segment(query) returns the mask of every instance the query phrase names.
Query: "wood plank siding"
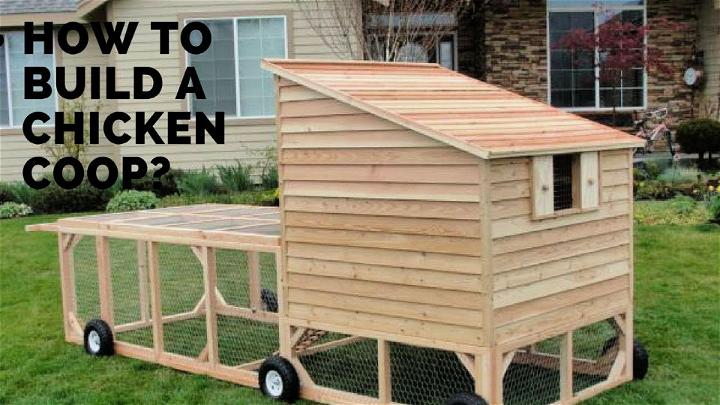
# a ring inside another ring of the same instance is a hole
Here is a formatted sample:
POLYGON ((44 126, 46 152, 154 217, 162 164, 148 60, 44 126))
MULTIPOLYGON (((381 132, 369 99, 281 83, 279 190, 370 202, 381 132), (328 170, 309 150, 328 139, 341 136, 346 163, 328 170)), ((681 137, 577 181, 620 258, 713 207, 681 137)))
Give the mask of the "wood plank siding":
POLYGON ((601 202, 598 210, 543 220, 531 220, 529 158, 501 159, 492 162, 492 171, 499 174, 492 181, 493 200, 491 209, 492 229, 493 304, 496 342, 500 345, 520 344, 537 336, 551 336, 554 329, 585 319, 602 318, 610 314, 620 312, 630 305, 631 241, 631 172, 629 151, 604 151, 599 153, 601 202))
POLYGON ((484 285, 481 252, 482 234, 479 184, 482 164, 478 158, 298 85, 283 80, 280 89, 280 152, 284 237, 288 283, 288 313, 291 318, 387 333, 478 346, 484 344, 483 319, 488 294, 484 285))

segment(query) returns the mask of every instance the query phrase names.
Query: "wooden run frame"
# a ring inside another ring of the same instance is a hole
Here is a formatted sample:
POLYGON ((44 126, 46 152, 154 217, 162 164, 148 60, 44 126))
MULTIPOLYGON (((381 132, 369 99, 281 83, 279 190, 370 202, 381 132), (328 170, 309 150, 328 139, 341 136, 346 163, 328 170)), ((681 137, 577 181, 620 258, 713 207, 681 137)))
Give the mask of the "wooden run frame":
POLYGON ((219 360, 217 320, 218 315, 242 318, 278 325, 279 345, 276 352, 292 363, 301 381, 301 397, 325 403, 392 403, 390 343, 398 343, 453 352, 475 382, 475 392, 497 405, 503 402, 503 378, 511 363, 551 364, 560 371, 560 404, 574 404, 632 379, 632 311, 629 307, 621 313, 607 313, 605 318, 587 319, 553 329, 554 336, 562 336, 560 356, 540 353, 530 349, 535 342, 552 336, 534 336, 534 340, 516 341, 511 345, 476 346, 380 332, 288 317, 287 302, 284 297, 287 277, 281 252, 281 238, 271 233, 252 233, 278 223, 277 208, 210 205, 198 205, 166 209, 62 219, 54 224, 29 225, 28 231, 57 231, 65 340, 83 345, 83 320, 78 317, 73 251, 83 238, 94 238, 101 317, 112 327, 115 334, 146 328, 152 329, 152 348, 115 340, 115 350, 117 354, 252 387, 258 387, 258 370, 264 358, 260 358, 233 366, 223 365, 219 360), (378 397, 370 397, 321 386, 314 381, 299 358, 363 340, 377 341, 378 397), (158 248, 164 242, 188 246, 203 268, 203 294, 191 311, 163 315, 158 248), (139 321, 117 324, 114 319, 110 251, 110 239, 135 240, 137 253, 139 321), (248 263, 249 309, 229 304, 217 287, 216 254, 217 249, 246 250, 248 263), (618 354, 610 365, 604 358, 594 362, 573 358, 572 335, 574 330, 609 317, 620 338, 618 354), (196 358, 168 352, 165 347, 164 328, 167 324, 196 318, 205 318, 206 346, 196 358), (259 252, 274 253, 279 300, 278 313, 263 310, 260 294, 259 252), (602 368, 609 369, 606 381, 578 392, 573 392, 573 370, 582 369, 584 373, 600 375, 602 368), (325 343, 317 343, 316 333, 339 332, 349 336, 325 343), (237 215, 227 216, 233 209, 237 215))

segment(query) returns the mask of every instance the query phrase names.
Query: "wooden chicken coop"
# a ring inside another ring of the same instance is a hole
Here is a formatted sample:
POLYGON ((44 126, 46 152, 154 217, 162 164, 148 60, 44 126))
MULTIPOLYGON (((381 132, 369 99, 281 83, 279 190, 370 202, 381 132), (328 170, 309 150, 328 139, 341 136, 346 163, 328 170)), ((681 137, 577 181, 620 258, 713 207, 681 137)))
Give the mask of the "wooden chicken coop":
POLYGON ((118 353, 261 388, 270 397, 291 401, 298 396, 326 403, 572 404, 647 373, 647 353, 633 338, 632 151, 644 142, 623 133, 432 64, 289 60, 265 60, 262 66, 276 75, 280 187, 280 209, 205 205, 62 220, 35 228, 59 231, 67 339, 89 346, 87 321, 96 318, 107 323, 118 353), (88 288, 100 311, 81 313, 75 302, 81 299, 77 235, 95 236, 95 260, 80 266, 98 280, 88 288), (130 275, 117 275, 110 238, 122 238, 136 255, 116 255, 132 262, 130 275), (123 310, 116 305, 116 277, 131 286, 123 310), (166 244, 181 248, 181 253, 162 255, 166 244))

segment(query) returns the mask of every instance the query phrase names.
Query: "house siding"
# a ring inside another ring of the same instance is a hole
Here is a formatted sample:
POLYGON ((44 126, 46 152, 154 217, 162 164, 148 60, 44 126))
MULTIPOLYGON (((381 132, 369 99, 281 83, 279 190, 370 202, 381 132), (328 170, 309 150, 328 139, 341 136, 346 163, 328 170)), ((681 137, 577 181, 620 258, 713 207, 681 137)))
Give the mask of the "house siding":
MULTIPOLYGON (((172 31, 170 35, 170 54, 159 55, 158 32, 150 30, 150 21, 165 21, 182 22, 184 18, 205 16, 224 17, 260 15, 285 15, 287 19, 288 57, 295 58, 334 59, 339 58, 314 31, 310 22, 296 1, 289 0, 251 1, 215 0, 199 2, 194 0, 181 0, 173 2, 172 6, 161 0, 114 0, 107 4, 107 21, 136 21, 140 23, 129 51, 126 55, 113 54, 103 55, 93 49, 78 55, 63 55, 57 63, 69 67, 94 64, 116 66, 117 90, 132 90, 132 71, 135 66, 148 66, 157 69, 163 77, 163 91, 153 100, 117 100, 113 106, 117 110, 126 112, 132 116, 138 111, 150 112, 187 111, 186 101, 175 100, 175 95, 185 66, 184 53, 179 43, 179 37, 172 31)), ((184 145, 127 144, 89 147, 88 159, 98 155, 112 156, 120 165, 122 156, 139 156, 149 160, 156 156, 164 156, 169 159, 173 168, 188 169, 210 168, 215 165, 233 163, 238 160, 259 170, 258 163, 264 159, 266 150, 275 146, 276 130, 273 118, 263 119, 233 120, 226 117, 224 144, 184 145)), ((2 159, 0 166, 0 181, 22 180, 22 167, 26 160, 42 152, 39 147, 28 142, 18 130, 0 132, 2 159)), ((163 118, 154 126, 165 140, 167 132, 167 120, 163 118)), ((117 133, 126 132, 133 136, 134 122, 118 126, 117 133)), ((312 18, 323 18, 319 14, 312 18)))
MULTIPOLYGON (((520 0, 519 5, 498 9, 490 9, 486 15, 486 80, 490 83, 498 85, 543 102, 548 102, 547 35, 546 1, 520 0)), ((686 30, 656 31, 648 38, 650 46, 657 48, 665 55, 665 61, 673 66, 674 72, 669 78, 652 71, 648 74, 647 89, 648 107, 670 105, 676 118, 688 117, 691 112, 692 90, 683 84, 682 75, 690 56, 690 52, 696 39, 693 33, 697 32, 699 2, 695 0, 673 1, 667 0, 651 1, 647 2, 647 23, 651 26, 661 18, 667 18, 674 22, 680 22, 687 25, 686 30)))
POLYGON ((699 49, 704 52, 704 73, 705 81, 702 91, 702 98, 698 101, 699 115, 708 116, 720 121, 720 3, 716 0, 704 0, 700 14, 699 27, 699 49))

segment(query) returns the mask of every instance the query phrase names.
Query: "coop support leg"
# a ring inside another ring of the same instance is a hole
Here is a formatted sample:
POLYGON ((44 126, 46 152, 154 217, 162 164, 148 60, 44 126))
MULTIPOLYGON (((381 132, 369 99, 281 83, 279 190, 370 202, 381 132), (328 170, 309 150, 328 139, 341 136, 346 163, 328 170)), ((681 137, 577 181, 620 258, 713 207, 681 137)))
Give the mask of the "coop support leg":
POLYGON ((495 400, 497 394, 493 392, 494 390, 494 386, 493 381, 496 374, 494 370, 494 351, 489 350, 474 354, 474 385, 475 393, 493 404, 500 403, 495 400))
POLYGON ((560 356, 559 360, 560 386, 560 399, 562 403, 571 399, 573 395, 573 332, 571 331, 562 335, 560 341, 560 356))
POLYGON ((201 247, 201 258, 203 269, 205 293, 205 310, 207 341, 207 357, 210 368, 216 368, 219 362, 218 353, 218 345, 216 305, 216 296, 214 292, 217 286, 215 249, 205 246, 201 247))
POLYGON ((160 289, 159 271, 159 267, 157 247, 157 243, 153 242, 148 242, 147 250, 148 256, 148 264, 150 288, 153 334, 153 344, 155 360, 159 362, 162 356, 164 350, 162 313, 160 289))
POLYGON ((383 339, 377 339, 378 347, 378 394, 380 403, 387 404, 392 403, 392 390, 390 352, 389 343, 383 339))
POLYGON ((112 286, 111 275, 108 238, 103 236, 96 236, 96 256, 98 269, 99 293, 101 318, 111 327, 114 327, 112 286))
POLYGON ((61 277, 61 285, 64 329, 65 339, 70 342, 77 340, 78 336, 77 337, 72 326, 70 313, 76 313, 75 287, 73 279, 73 274, 72 251, 67 242, 73 235, 70 234, 58 233, 59 264, 61 277))
POLYGON ((148 292, 147 254, 147 242, 143 241, 137 241, 137 255, 138 275, 139 295, 140 313, 141 321, 146 322, 150 319, 150 310, 148 292))
POLYGON ((630 382, 633 378, 634 372, 633 370, 634 362, 633 358, 634 344, 633 315, 632 308, 628 308, 624 318, 625 323, 624 340, 623 339, 624 348, 622 344, 620 348, 625 350, 625 376, 630 382))

